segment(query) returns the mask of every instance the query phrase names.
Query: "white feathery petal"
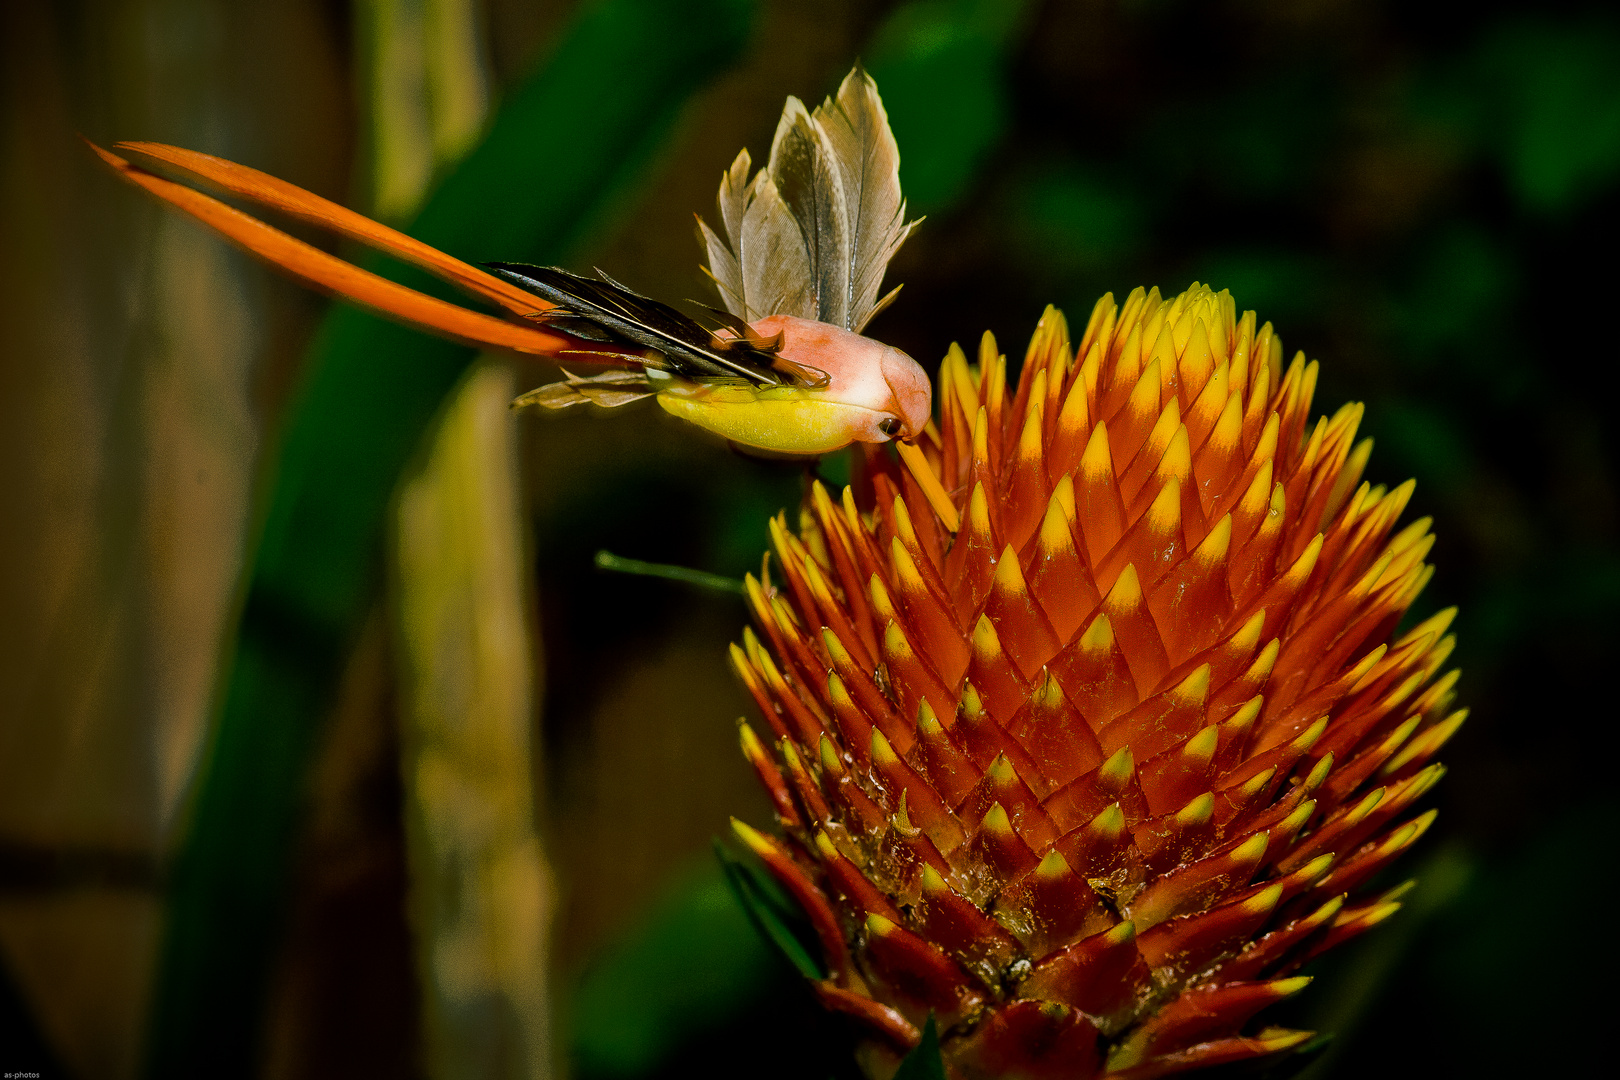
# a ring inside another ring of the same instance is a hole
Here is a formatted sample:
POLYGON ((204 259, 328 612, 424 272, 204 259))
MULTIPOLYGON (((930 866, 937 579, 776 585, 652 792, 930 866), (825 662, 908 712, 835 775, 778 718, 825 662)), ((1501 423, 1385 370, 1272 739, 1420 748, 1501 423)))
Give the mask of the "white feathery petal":
POLYGON ((842 82, 836 99, 828 98, 812 114, 797 97, 789 97, 776 130, 768 163, 745 185, 752 159, 744 149, 723 176, 717 201, 725 240, 700 220, 700 237, 708 255, 710 272, 729 311, 750 322, 776 313, 816 320, 858 332, 894 296, 877 294, 888 263, 917 223, 905 223, 905 203, 900 190, 898 150, 874 81, 858 65, 842 82))
POLYGON ((845 77, 835 100, 829 99, 813 115, 826 133, 840 170, 849 226, 846 253, 846 327, 859 332, 878 308, 878 291, 888 262, 915 225, 904 222, 905 204, 899 183, 899 152, 874 81, 859 66, 845 77))
POLYGON ((798 99, 790 96, 777 128, 767 169, 802 232, 809 259, 811 291, 816 303, 815 312, 805 317, 847 328, 849 223, 848 208, 843 189, 843 173, 833 145, 818 117, 813 117, 798 99))

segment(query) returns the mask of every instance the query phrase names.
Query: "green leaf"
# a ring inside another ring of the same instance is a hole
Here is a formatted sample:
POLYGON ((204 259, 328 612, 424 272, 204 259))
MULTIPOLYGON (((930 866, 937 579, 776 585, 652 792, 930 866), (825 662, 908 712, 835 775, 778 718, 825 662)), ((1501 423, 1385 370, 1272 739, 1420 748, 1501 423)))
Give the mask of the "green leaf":
MULTIPOLYGON (((264 993, 284 907, 287 871, 307 769, 351 639, 378 592, 385 513, 399 475, 474 353, 340 305, 325 320, 306 359, 306 378, 281 436, 231 657, 225 662, 221 710, 200 768, 188 825, 174 864, 146 1061, 150 1076, 241 1076, 254 1072, 264 993)), ((485 139, 429 200, 410 233, 471 262, 499 258, 556 261, 622 192, 633 189, 686 99, 740 52, 753 6, 749 0, 698 0, 677 8, 650 0, 607 0, 585 6, 544 67, 511 92, 485 139)), ((420 274, 372 261, 368 264, 403 282, 444 296, 448 289, 420 274)))
POLYGON ((824 968, 804 940, 811 937, 805 917, 780 890, 774 881, 755 867, 732 855, 717 838, 714 849, 727 883, 760 935, 773 944, 804 978, 818 980, 827 976, 824 968))
POLYGON ((571 1046, 575 1075, 583 1077, 624 1077, 645 1075, 682 1048, 718 1030, 762 1000, 768 1000, 782 981, 792 981, 762 938, 750 932, 748 915, 735 900, 732 888, 706 859, 673 885, 634 926, 598 956, 573 993, 571 1046))
POLYGON ((942 1058, 935 1018, 931 1012, 923 1029, 921 1042, 902 1061, 892 1080, 948 1080, 942 1058))
POLYGON ((898 6, 874 35, 867 51, 868 68, 879 86, 901 153, 901 174, 910 212, 920 215, 941 213, 966 194, 1005 132, 1010 111, 1005 71, 1027 4, 1016 0, 917 0, 898 6))

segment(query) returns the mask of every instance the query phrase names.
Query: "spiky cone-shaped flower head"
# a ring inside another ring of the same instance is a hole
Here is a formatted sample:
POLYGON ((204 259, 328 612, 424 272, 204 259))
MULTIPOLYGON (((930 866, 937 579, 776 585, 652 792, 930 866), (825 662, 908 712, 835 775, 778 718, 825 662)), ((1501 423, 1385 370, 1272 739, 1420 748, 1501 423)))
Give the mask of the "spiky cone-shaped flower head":
POLYGON ((783 838, 737 823, 737 831, 810 916, 826 960, 818 996, 867 1025, 863 1062, 874 1076, 890 1073, 933 1013, 948 1067, 956 1077, 1149 1077, 1283 1051, 1309 1034, 1260 1026, 1256 1012, 1303 987, 1300 965, 1388 917, 1399 904, 1362 887, 1430 825, 1418 802, 1442 771, 1430 760, 1463 719, 1450 711, 1456 672, 1436 678, 1452 648, 1448 610, 1395 637, 1397 623, 1430 577, 1428 519, 1395 529, 1414 487, 1363 483, 1371 442, 1355 440, 1361 405, 1311 421, 1317 364, 1284 357, 1273 329, 1235 311, 1230 295, 1197 286, 1171 300, 1137 289, 1119 306, 1104 296, 1073 349, 1063 315, 1049 309, 1036 330, 1015 388, 988 334, 974 366, 954 347, 941 366, 938 427, 894 463, 873 455, 867 497, 814 487, 793 531, 784 516, 772 523, 776 566, 746 585, 755 623, 732 658, 770 728, 766 739, 744 724, 742 746, 775 802, 783 838))

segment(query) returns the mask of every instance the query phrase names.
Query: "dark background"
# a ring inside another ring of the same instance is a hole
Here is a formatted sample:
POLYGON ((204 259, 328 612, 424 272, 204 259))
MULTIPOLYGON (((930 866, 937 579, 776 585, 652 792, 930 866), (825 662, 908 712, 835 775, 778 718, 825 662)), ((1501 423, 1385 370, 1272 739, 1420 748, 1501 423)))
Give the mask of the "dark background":
MULTIPOLYGON (((1339 1033, 1313 1077, 1563 1075, 1590 1071, 1604 1046, 1616 953, 1610 897, 1617 814, 1612 674, 1620 584, 1616 481, 1616 225, 1620 210, 1620 21, 1605 4, 1424 5, 1344 1, 940 3, 734 5, 743 44, 702 78, 630 185, 559 245, 566 266, 602 268, 651 295, 705 297, 689 213, 710 210, 717 174, 742 144, 763 159, 784 94, 819 99, 861 55, 888 102, 913 211, 928 217, 890 270, 906 292, 869 330, 933 367, 948 345, 991 329, 1012 357, 1049 301, 1081 321, 1101 292, 1209 281, 1322 364, 1317 411, 1365 400, 1374 481, 1418 480, 1411 516, 1434 515, 1438 572, 1414 615, 1455 604, 1466 724, 1447 750, 1438 824, 1396 871, 1420 878, 1405 911, 1321 970, 1316 984, 1274 1019, 1339 1033)), ((119 707, 64 706, 86 677, 80 637, 56 629, 126 588, 161 589, 142 505, 167 491, 148 465, 131 485, 121 448, 165 446, 165 411, 127 404, 141 369, 136 298, 152 212, 78 158, 69 136, 163 139, 225 154, 352 204, 361 181, 351 11, 344 3, 300 4, 275 17, 181 1, 8 6, 6 20, 4 465, 17 525, 6 526, 7 650, 0 770, 35 793, 0 804, 0 947, 14 983, 0 999, 0 1046, 48 1045, 69 1074, 116 1077, 135 1072, 167 866, 185 831, 154 809, 153 779, 117 780, 160 726, 150 670, 167 655, 134 631, 101 639, 119 707), (61 557, 63 533, 97 538, 99 556, 61 557), (64 490, 92 507, 63 526, 64 490)), ((596 549, 737 576, 758 563, 766 515, 797 500, 801 471, 736 456, 640 406, 621 415, 522 419, 546 672, 542 825, 563 893, 556 938, 559 1056, 581 1076, 826 1076, 842 1038, 729 907, 705 849, 731 812, 763 823, 768 814, 735 750, 731 720, 747 709, 722 660, 745 615, 734 597, 592 570, 596 549)), ((412 1075, 417 1068, 392 743, 381 737, 354 804, 350 847, 300 840, 269 1005, 278 1019, 265 1060, 310 1075, 412 1075), (333 878, 359 858, 373 873, 333 878)), ((236 386, 248 426, 237 503, 289 409, 320 302, 238 260, 257 312, 236 386)), ((480 8, 496 94, 519 84, 569 34, 574 7, 491 0, 480 8)), ((239 554, 216 574, 228 592, 239 554)), ((537 130, 535 153, 562 152, 537 130)), ((186 496, 216 506, 213 487, 186 496)))

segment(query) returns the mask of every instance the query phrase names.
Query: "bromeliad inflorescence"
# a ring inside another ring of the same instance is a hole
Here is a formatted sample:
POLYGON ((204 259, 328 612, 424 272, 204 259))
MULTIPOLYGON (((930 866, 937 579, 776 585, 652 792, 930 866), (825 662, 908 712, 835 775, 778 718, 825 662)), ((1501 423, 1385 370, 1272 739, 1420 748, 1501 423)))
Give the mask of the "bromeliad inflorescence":
POLYGON ((1412 809, 1443 771, 1430 760, 1464 718, 1450 711, 1456 672, 1436 678, 1452 649, 1449 609, 1398 635, 1395 627, 1430 577, 1428 518, 1394 531, 1414 487, 1363 483, 1371 440, 1355 441, 1361 405, 1309 421, 1318 366, 1298 355, 1285 367, 1280 340, 1222 293, 1198 285, 1172 299, 1138 289, 1120 306, 1104 296, 1072 351, 1064 317, 1047 310, 1014 387, 988 334, 975 368, 954 348, 941 369, 939 438, 901 449, 904 466, 873 453, 865 494, 814 487, 794 534, 784 516, 772 524, 777 565, 747 587, 760 637, 748 631, 732 659, 769 725, 769 741, 744 724, 742 746, 773 799, 785 840, 737 823, 735 829, 809 915, 826 961, 819 997, 865 1024, 868 1071, 887 1076, 933 1014, 952 1075, 1142 1078, 1282 1051, 1309 1034, 1251 1025, 1257 1010, 1304 987, 1300 965, 1391 915, 1399 889, 1366 895, 1361 887, 1422 834, 1434 817, 1412 809))

